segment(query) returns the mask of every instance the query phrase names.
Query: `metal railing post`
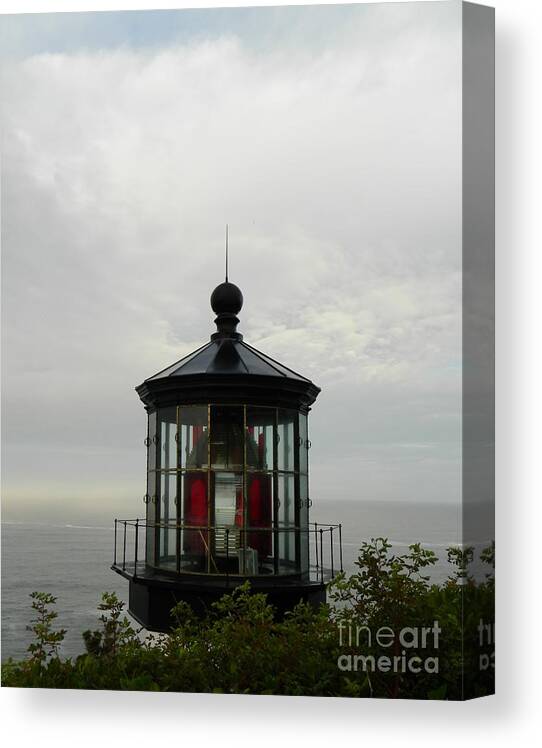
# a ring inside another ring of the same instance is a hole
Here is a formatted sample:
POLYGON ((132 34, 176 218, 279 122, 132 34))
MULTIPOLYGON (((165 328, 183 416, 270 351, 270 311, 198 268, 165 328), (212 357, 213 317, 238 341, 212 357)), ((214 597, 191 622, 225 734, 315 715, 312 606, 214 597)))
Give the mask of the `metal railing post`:
POLYGON ((126 531, 127 523, 128 522, 124 521, 124 526, 123 547, 123 571, 125 571, 126 563, 126 531))
POLYGON ((136 578, 137 574, 138 553, 139 531, 139 520, 137 517, 135 527, 135 542, 134 565, 134 579, 136 578))
POLYGON ((307 533, 308 560, 308 570, 309 582, 310 580, 312 564, 312 555, 311 540, 311 536, 310 523, 307 523, 306 531, 307 533))
POLYGON ((314 530, 315 552, 316 562, 317 576, 318 576, 319 563, 318 542, 318 531, 317 524, 315 521, 314 526, 314 530))
POLYGON ((321 581, 323 584, 324 578, 324 574, 323 553, 323 529, 321 528, 319 529, 320 539, 320 559, 321 563, 320 567, 321 573, 321 581))
POLYGON ((114 566, 116 566, 117 552, 117 520, 115 517, 114 524, 114 566))
POLYGON ((333 535, 334 527, 332 526, 328 529, 330 529, 330 544, 331 566, 331 576, 333 579, 334 575, 334 554, 333 535))
POLYGON ((339 524, 339 542, 340 564, 340 568, 341 574, 344 570, 343 569, 343 561, 342 540, 342 524, 339 524))

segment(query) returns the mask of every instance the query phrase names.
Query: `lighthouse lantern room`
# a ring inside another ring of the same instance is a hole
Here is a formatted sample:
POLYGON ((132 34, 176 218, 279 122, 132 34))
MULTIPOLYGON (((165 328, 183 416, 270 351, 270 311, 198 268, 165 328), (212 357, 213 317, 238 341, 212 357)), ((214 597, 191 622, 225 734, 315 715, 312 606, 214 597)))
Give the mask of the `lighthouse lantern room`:
POLYGON ((171 627, 170 609, 180 600, 188 602, 197 613, 204 613, 211 603, 249 578, 252 591, 265 592, 279 615, 302 599, 316 605, 325 600, 325 583, 342 565, 341 526, 310 523, 308 414, 320 390, 312 382, 247 344, 237 329, 243 298, 239 287, 227 281, 217 287, 210 298, 217 328, 208 343, 136 387, 148 415, 146 489, 144 495, 145 517, 133 520, 115 520, 115 556, 112 568, 130 581, 129 608, 132 615, 149 630, 166 631, 171 627))

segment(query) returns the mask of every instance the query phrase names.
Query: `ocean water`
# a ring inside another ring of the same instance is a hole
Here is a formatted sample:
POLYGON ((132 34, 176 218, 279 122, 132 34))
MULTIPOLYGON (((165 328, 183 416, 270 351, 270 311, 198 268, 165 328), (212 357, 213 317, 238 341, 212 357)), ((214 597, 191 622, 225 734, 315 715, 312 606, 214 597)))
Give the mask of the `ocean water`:
MULTIPOLYGON (((107 520, 60 524, 3 521, 2 526, 1 659, 24 657, 32 635, 25 629, 31 617, 31 601, 29 595, 36 590, 51 593, 57 597, 58 626, 68 630, 61 651, 62 656, 76 656, 84 650, 81 631, 99 627, 97 607, 103 591, 115 591, 127 604, 129 583, 110 569, 113 558, 114 531, 112 518, 109 524, 107 520)), ((320 502, 311 509, 311 520, 320 523, 341 523, 343 527, 343 563, 346 571, 352 571, 360 544, 373 537, 388 537, 395 553, 404 553, 410 543, 419 542, 436 553, 439 559, 430 572, 432 581, 441 583, 450 572, 446 559, 446 547, 459 544, 459 509, 450 505, 394 503, 390 502, 320 502)))

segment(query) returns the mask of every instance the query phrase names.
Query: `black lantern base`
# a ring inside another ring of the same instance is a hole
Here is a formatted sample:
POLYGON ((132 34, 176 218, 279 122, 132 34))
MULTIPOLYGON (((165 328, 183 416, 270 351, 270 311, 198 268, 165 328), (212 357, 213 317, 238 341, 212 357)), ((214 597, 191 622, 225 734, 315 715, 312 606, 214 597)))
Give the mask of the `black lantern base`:
MULTIPOLYGON (((200 579, 169 578, 155 573, 135 575, 128 570, 114 565, 112 569, 129 580, 129 611, 133 618, 147 630, 166 633, 170 631, 174 624, 171 615, 171 610, 178 602, 183 601, 189 604, 196 615, 203 616, 211 608, 212 604, 226 594, 230 593, 244 581, 240 578, 227 580, 210 575, 200 579)), ((275 577, 272 581, 254 578, 250 579, 252 593, 266 593, 268 601, 275 609, 277 618, 282 618, 287 611, 291 610, 301 601, 308 603, 316 608, 326 601, 326 588, 324 583, 313 581, 305 581, 299 578, 286 578, 282 579, 275 577)))

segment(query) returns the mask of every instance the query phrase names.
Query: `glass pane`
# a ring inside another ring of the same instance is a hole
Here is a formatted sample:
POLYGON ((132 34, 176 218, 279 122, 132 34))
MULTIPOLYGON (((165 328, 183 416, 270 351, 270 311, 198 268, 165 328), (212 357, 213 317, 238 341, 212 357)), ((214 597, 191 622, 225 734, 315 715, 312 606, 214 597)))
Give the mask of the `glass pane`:
POLYGON ((176 473, 162 473, 159 478, 160 484, 160 522, 159 535, 160 543, 159 562, 160 566, 172 570, 176 570, 176 501, 177 479, 176 473))
POLYGON ((213 523, 215 528, 214 537, 214 552, 211 564, 211 571, 239 573, 240 549, 245 541, 241 528, 244 526, 243 519, 244 508, 243 504, 242 473, 216 472, 213 476, 214 498, 214 512, 213 523))
MULTIPOLYGON (((181 529, 177 531, 177 542, 179 549, 179 555, 180 559, 179 568, 183 572, 184 560, 184 553, 186 533, 184 531, 186 519, 185 514, 185 507, 188 503, 185 499, 187 483, 185 473, 179 472, 177 480, 177 517, 178 525, 181 529)), ((187 547, 187 554, 189 550, 187 547)))
POLYGON ((254 566, 258 574, 268 574, 273 573, 273 559, 274 555, 273 544, 272 518, 273 514, 273 481, 271 473, 249 473, 247 483, 248 523, 249 529, 247 533, 247 549, 252 552, 254 566))
POLYGON ((183 520, 181 570, 186 571, 194 571, 203 572, 207 571, 207 562, 209 543, 209 533, 207 529, 209 520, 208 508, 207 473, 195 471, 181 474, 181 485, 183 520))
POLYGON ((177 443, 176 439, 177 431, 177 411, 176 407, 169 407, 158 410, 158 436, 159 440, 157 452, 159 456, 159 463, 156 468, 167 470, 176 468, 177 460, 177 443))
POLYGON ((247 468, 250 470, 273 470, 273 436, 275 413, 275 409, 271 408, 257 408, 247 407, 247 423, 246 454, 247 468))
POLYGON ((307 474, 308 472, 308 436, 307 415, 300 413, 299 416, 299 440, 300 462, 300 472, 307 474))
POLYGON ((145 495, 146 541, 145 556, 147 564, 154 565, 155 561, 155 528, 150 526, 156 519, 156 504, 150 501, 151 497, 156 495, 156 474, 154 470, 156 463, 156 446, 157 440, 156 427, 157 421, 156 412, 148 414, 147 447, 147 482, 145 495))
POLYGON ((215 469, 236 470, 243 469, 244 459, 243 416, 243 408, 239 406, 212 406, 211 411, 211 467, 215 469))
POLYGON ((308 481, 308 476, 304 475, 300 475, 300 494, 299 503, 300 507, 299 512, 300 542, 299 540, 300 550, 300 566, 302 574, 308 572, 309 568, 309 536, 308 532, 309 512, 308 481))
POLYGON ((145 553, 146 563, 150 565, 155 565, 155 551, 156 547, 155 538, 156 531, 154 525, 156 518, 156 502, 151 502, 151 497, 156 496, 156 474, 154 471, 156 464, 156 453, 158 440, 157 429, 157 416, 156 411, 148 414, 147 447, 147 482, 145 498, 146 504, 145 508, 146 526, 145 540, 146 546, 145 553))
POLYGON ((292 573, 296 571, 295 545, 295 484, 293 475, 278 475, 278 498, 279 502, 278 517, 279 541, 279 573, 292 573))
POLYGON ((208 406, 179 406, 179 434, 178 438, 179 456, 179 467, 191 469, 198 468, 206 469, 208 461, 208 406))
POLYGON ((156 561, 155 557, 156 543, 156 527, 158 504, 157 494, 158 490, 157 481, 158 473, 153 470, 149 470, 147 476, 146 509, 146 562, 150 565, 155 565, 156 561))
POLYGON ((294 421, 298 415, 296 411, 283 410, 279 409, 278 414, 277 447, 277 456, 278 470, 287 471, 294 471, 294 421))
POLYGON ((157 416, 156 411, 152 413, 149 413, 148 420, 147 447, 147 462, 148 470, 154 470, 156 466, 156 459, 157 445, 159 441, 157 430, 157 416))

